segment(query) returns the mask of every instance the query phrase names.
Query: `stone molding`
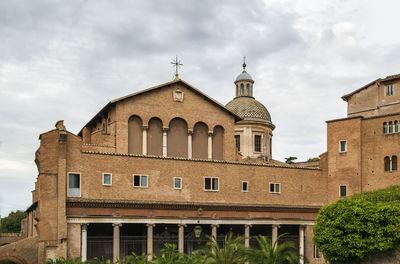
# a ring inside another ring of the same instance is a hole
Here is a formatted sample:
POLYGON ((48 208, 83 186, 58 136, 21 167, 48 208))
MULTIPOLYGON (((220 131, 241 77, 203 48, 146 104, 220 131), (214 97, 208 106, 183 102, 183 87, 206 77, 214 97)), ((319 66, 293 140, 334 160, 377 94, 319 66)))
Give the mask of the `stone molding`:
POLYGON ((201 162, 218 163, 236 165, 256 166, 265 167, 272 167, 279 168, 294 169, 313 170, 317 170, 321 171, 321 168, 314 168, 304 167, 298 166, 300 167, 287 166, 270 164, 262 163, 253 163, 233 161, 202 159, 189 158, 179 157, 160 156, 146 155, 137 154, 121 153, 100 152, 96 151, 88 151, 82 150, 83 155, 84 154, 103 155, 120 156, 135 157, 141 158, 158 159, 173 160, 188 161, 201 162))

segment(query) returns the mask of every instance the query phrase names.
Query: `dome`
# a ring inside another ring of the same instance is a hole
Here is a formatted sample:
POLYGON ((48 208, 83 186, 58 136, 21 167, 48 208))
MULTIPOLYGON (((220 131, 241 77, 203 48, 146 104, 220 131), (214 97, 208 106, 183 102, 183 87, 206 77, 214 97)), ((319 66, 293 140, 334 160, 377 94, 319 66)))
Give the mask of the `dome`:
POLYGON ((244 80, 248 80, 253 81, 253 80, 250 74, 249 74, 245 71, 242 72, 242 73, 238 75, 235 81, 235 82, 237 81, 244 80))
POLYGON ((252 121, 271 122, 271 117, 268 111, 265 106, 256 100, 252 97, 236 97, 226 105, 227 110, 228 109, 240 117, 245 121, 252 121))

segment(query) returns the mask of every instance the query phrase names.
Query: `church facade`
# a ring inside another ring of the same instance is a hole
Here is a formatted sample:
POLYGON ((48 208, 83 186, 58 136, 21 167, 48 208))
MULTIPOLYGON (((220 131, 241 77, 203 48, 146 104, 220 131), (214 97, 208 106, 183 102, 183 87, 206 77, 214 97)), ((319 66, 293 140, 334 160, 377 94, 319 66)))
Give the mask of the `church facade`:
MULTIPOLYGON (((245 246, 254 246, 255 242, 251 237, 259 234, 268 236, 274 241, 282 234, 287 234, 281 239, 294 241, 300 255, 307 257, 310 263, 325 263, 313 242, 313 225, 319 209, 324 205, 353 194, 400 184, 397 161, 399 155, 400 87, 400 75, 379 79, 342 98, 348 102, 348 118, 327 121, 328 131, 327 152, 321 154, 318 165, 307 163, 290 165, 272 159, 272 133, 275 127, 267 109, 253 97, 254 81, 243 64, 243 70, 235 80, 233 88, 237 97, 224 106, 177 76, 173 81, 119 98, 108 103, 76 135, 68 131, 62 121, 58 121, 55 129, 40 135, 40 146, 35 159, 39 172, 33 193, 33 203, 28 209, 26 239, 13 243, 18 253, 18 244, 31 239, 37 253, 36 263, 43 263, 47 258, 66 257, 80 257, 84 260, 92 257, 122 258, 132 252, 158 254, 164 243, 175 243, 180 251, 189 254, 205 243, 209 235, 221 240, 229 233, 246 236, 245 246)), ((10 260, 14 254, 6 251, 11 245, 0 248, 0 261, 7 253, 10 260)), ((32 263, 28 259, 20 258, 17 263, 32 263)))

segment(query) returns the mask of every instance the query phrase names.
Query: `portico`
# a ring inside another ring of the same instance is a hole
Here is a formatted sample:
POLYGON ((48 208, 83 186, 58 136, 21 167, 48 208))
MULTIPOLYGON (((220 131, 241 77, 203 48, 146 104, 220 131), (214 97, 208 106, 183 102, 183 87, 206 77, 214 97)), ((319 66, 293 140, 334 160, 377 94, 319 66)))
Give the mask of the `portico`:
POLYGON ((165 243, 169 243, 176 244, 179 252, 189 254, 205 244, 208 240, 208 236, 216 237, 217 241, 222 243, 226 235, 230 233, 234 236, 245 236, 245 245, 249 247, 257 247, 256 239, 250 238, 259 235, 263 235, 275 241, 279 235, 286 233, 287 235, 282 238, 282 241, 292 241, 297 246, 300 255, 305 256, 305 246, 306 226, 312 226, 314 221, 306 220, 275 220, 269 219, 247 220, 232 219, 228 220, 196 219, 162 219, 118 218, 68 218, 68 224, 79 224, 81 228, 81 256, 83 260, 96 257, 115 260, 130 255, 133 251, 137 254, 147 253, 148 254, 159 254, 165 243))

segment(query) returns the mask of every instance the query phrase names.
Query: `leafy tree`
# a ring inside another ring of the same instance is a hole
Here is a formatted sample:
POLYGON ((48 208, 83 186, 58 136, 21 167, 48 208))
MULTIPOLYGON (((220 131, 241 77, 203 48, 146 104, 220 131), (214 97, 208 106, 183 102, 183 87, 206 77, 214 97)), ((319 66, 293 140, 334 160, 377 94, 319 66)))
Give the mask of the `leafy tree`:
POLYGON ((0 232, 3 233, 19 233, 21 230, 21 222, 24 218, 28 217, 27 216, 26 212, 18 210, 19 211, 12 212, 6 217, 1 219, 0 232))
POLYGON ((400 236, 399 232, 400 220, 400 187, 397 186, 375 192, 365 193, 344 199, 338 201, 322 208, 319 213, 314 228, 314 242, 327 260, 331 262, 361 262, 367 255, 385 252, 397 248, 400 243, 400 236))
POLYGON ((207 242, 205 247, 199 250, 200 254, 204 254, 204 263, 209 264, 235 264, 244 263, 245 257, 244 237, 238 236, 240 237, 232 238, 232 233, 228 234, 225 238, 222 246, 218 243, 214 237, 211 237, 209 242, 207 242))
POLYGON ((294 254, 296 248, 292 242, 288 242, 278 243, 278 241, 283 235, 279 236, 277 240, 273 244, 267 237, 259 235, 260 236, 255 237, 261 249, 256 249, 250 248, 246 249, 246 257, 247 261, 251 263, 264 264, 271 264, 288 263, 292 264, 295 263, 299 263, 300 258, 295 252, 294 254))
POLYGON ((318 161, 321 159, 318 157, 313 157, 315 158, 310 158, 306 161, 309 162, 313 162, 318 161))
POLYGON ((291 156, 287 158, 285 158, 285 163, 290 164, 291 164, 295 163, 293 162, 299 158, 291 156))

